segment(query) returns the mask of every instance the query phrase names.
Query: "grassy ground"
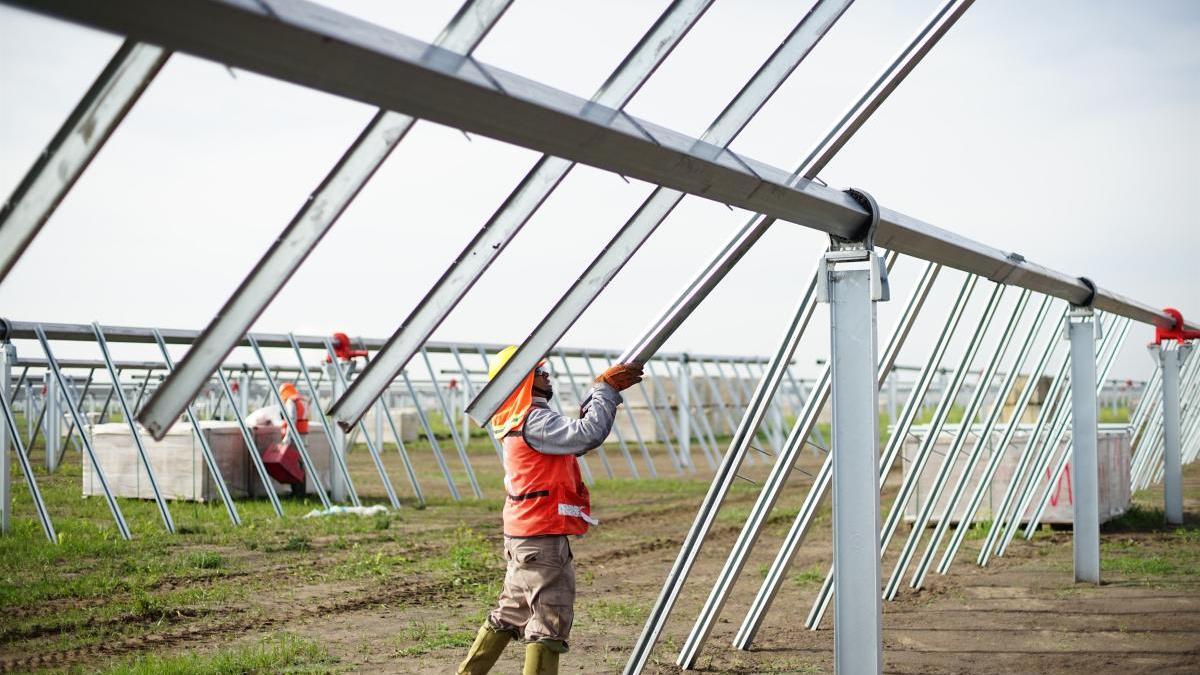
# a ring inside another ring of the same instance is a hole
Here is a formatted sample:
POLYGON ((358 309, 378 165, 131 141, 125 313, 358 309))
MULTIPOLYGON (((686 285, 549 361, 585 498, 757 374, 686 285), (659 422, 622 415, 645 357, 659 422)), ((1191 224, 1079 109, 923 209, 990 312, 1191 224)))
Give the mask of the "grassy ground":
MULTIPOLYGON (((102 498, 80 498, 80 454, 71 451, 57 473, 37 475, 61 538, 59 546, 46 543, 19 478, 14 534, 0 539, 0 670, 141 673, 360 672, 445 672, 462 654, 495 596, 503 573, 499 532, 501 473, 491 444, 478 440, 469 448, 485 498, 453 501, 426 442, 409 446, 429 502, 420 510, 405 487, 395 448, 385 449, 387 467, 404 498, 405 508, 375 517, 302 518, 320 504, 314 499, 284 500, 285 519, 278 519, 266 500, 238 500, 244 525, 232 527, 221 504, 171 503, 179 534, 166 534, 153 502, 122 499, 121 504, 135 535, 132 542, 120 539, 102 498)), ((1070 533, 1046 530, 982 571, 969 562, 986 526, 973 528, 957 565, 918 594, 906 591, 884 611, 889 670, 900 672, 1048 672, 1081 668, 1110 673, 1105 659, 1116 658, 1126 672, 1195 672, 1200 644, 1200 467, 1191 466, 1186 481, 1188 522, 1182 527, 1163 527, 1160 491, 1136 495, 1136 508, 1104 529, 1104 585, 1096 589, 1070 583, 1070 533)), ((677 475, 660 447, 653 450, 661 478, 635 481, 616 447, 607 449, 615 478, 600 478, 591 492, 603 525, 574 543, 580 590, 569 667, 572 672, 614 672, 621 667, 710 480, 701 455, 699 472, 677 475)), ((820 456, 806 452, 757 549, 699 665, 708 672, 822 672, 829 669, 830 631, 805 631, 800 622, 829 566, 829 511, 822 509, 753 652, 729 652, 724 647, 799 506, 820 456)), ((691 580, 648 670, 675 673, 674 654, 759 489, 768 466, 763 461, 742 470, 691 580)), ((352 472, 366 504, 384 503, 382 486, 365 451, 351 453, 352 472)), ((496 672, 519 670, 519 653, 510 648, 496 672)), ((451 443, 442 444, 450 465, 458 467, 451 443)), ((465 475, 460 466, 452 476, 465 493, 465 475)), ((598 457, 591 456, 593 472, 605 476, 598 457)))

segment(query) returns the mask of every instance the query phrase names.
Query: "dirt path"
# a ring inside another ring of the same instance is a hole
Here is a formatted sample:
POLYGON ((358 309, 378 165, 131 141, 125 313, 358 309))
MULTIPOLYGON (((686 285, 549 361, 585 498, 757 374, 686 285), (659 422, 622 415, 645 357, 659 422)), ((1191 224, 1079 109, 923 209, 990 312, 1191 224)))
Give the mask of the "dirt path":
MULTIPOLYGON (((102 614, 105 604, 122 600, 120 595, 23 607, 0 623, 0 670, 28 670, 82 666, 89 669, 112 658, 150 652, 207 651, 282 631, 314 640, 336 658, 339 671, 411 673, 451 672, 490 601, 489 588, 503 571, 492 556, 500 547, 495 500, 464 506, 434 504, 424 511, 410 510, 388 522, 385 530, 297 538, 281 525, 271 534, 281 545, 202 544, 226 557, 229 569, 210 578, 163 581, 163 593, 200 584, 220 592, 218 601, 201 601, 159 615, 102 614), (53 627, 49 611, 94 611, 76 636, 37 627, 37 619, 53 627), (461 549, 463 532, 483 535, 478 549, 461 549), (466 550, 484 563, 454 560, 466 550), (426 562, 448 560, 446 569, 426 562)), ((1104 534, 1105 584, 1095 588, 1071 583, 1071 533, 1045 531, 1030 542, 1019 542, 987 568, 976 567, 972 550, 965 550, 947 576, 932 575, 922 592, 903 591, 895 602, 885 604, 885 660, 888 673, 1199 672, 1200 660, 1200 466, 1186 472, 1188 524, 1179 530, 1151 526, 1108 531, 1104 534)), ((605 525, 574 544, 580 582, 576 624, 562 673, 618 673, 671 564, 708 481, 702 477, 656 483, 604 482, 593 492, 605 525)), ((798 474, 749 562, 697 666, 701 672, 758 673, 826 672, 832 670, 832 637, 828 615, 822 631, 805 631, 803 621, 829 562, 830 545, 827 510, 802 548, 752 651, 732 652, 728 644, 803 496, 808 482, 798 474)), ((746 480, 727 503, 655 651, 647 673, 679 673, 673 661, 758 489, 746 480)), ((513 644, 494 672, 520 672, 521 648, 513 644)), ((177 556, 202 547, 184 542, 169 551, 177 556)), ((760 481, 764 466, 742 472, 752 481, 760 481)), ((1147 507, 1157 506, 1158 494, 1139 495, 1147 507)), ((810 455, 800 466, 809 472, 817 461, 810 455)))

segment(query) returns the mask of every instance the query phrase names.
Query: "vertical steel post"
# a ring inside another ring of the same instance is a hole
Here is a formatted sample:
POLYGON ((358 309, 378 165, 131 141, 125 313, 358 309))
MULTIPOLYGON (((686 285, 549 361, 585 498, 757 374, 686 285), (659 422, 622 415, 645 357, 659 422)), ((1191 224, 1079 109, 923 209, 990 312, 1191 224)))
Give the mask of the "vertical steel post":
POLYGON ((1071 486, 1073 497, 1073 540, 1075 581, 1100 584, 1099 500, 1098 495, 1099 470, 1097 453, 1098 425, 1096 354, 1097 336, 1093 310, 1089 307, 1074 306, 1068 318, 1068 338, 1070 342, 1071 382, 1072 456, 1071 486))
POLYGON ((882 622, 879 491, 877 358, 875 301, 887 301, 886 284, 881 287, 882 261, 875 256, 868 241, 865 251, 834 246, 824 255, 819 299, 830 303, 832 396, 833 516, 833 545, 834 577, 837 588, 835 600, 835 669, 840 674, 882 673, 882 622), (859 263, 845 268, 847 262, 859 263))
MULTIPOLYGON (((1047 441, 1044 460, 1031 477, 1030 485, 1037 483, 1044 472, 1048 470, 1040 498, 1036 502, 1026 525, 1024 538, 1028 540, 1032 538, 1048 505, 1073 452, 1073 444, 1070 440, 1064 445, 1059 442, 1066 436, 1067 424, 1070 420, 1069 407, 1064 404, 1062 424, 1047 441), (1052 461, 1055 453, 1059 453, 1058 461, 1052 461)), ((1097 324, 1097 334, 1104 333, 1105 337, 1098 351, 1103 355, 1097 358, 1097 382, 1103 380, 1123 342, 1131 322, 1128 318, 1114 316, 1107 330, 1097 324)), ((1029 496, 1031 500, 1036 492, 1031 487, 1029 496)), ((1003 555, 1003 547, 998 554, 1003 555)))
POLYGON ((1183 516, 1181 429, 1180 366, 1185 361, 1189 348, 1185 345, 1181 345, 1176 349, 1165 348, 1157 343, 1150 348, 1153 355, 1157 357, 1162 373, 1162 417, 1164 444, 1164 511, 1166 524, 1182 524, 1183 516))
POLYGON ((58 467, 62 451, 62 432, 61 387, 53 373, 47 372, 44 379, 46 390, 42 415, 45 440, 45 465, 47 471, 53 473, 58 467))
MULTIPOLYGON (((326 432, 331 442, 331 453, 335 453, 345 460, 347 435, 342 429, 330 420, 322 418, 322 424, 326 425, 326 432)), ((333 494, 335 501, 345 499, 344 479, 339 469, 330 477, 334 492, 333 494)), ((330 372, 331 392, 330 401, 336 401, 344 390, 341 380, 334 373, 330 372)), ((336 360, 330 359, 324 366, 325 370, 330 371, 340 368, 340 364, 336 360)), ((323 406, 318 399, 319 392, 314 392, 313 406, 323 410, 323 406)), ((298 346, 292 336, 293 344, 298 350, 298 346)), ((303 369, 303 361, 300 365, 303 369)), ((367 442, 371 442, 369 436, 367 442)))
POLYGON ((676 396, 678 411, 678 426, 679 432, 677 436, 680 447, 680 455, 685 464, 694 469, 695 465, 692 459, 690 445, 691 437, 689 408, 690 404, 688 395, 690 390, 686 385, 686 378, 689 377, 686 354, 680 354, 676 387, 676 396))
POLYGON ((11 487, 8 461, 8 444, 10 443, 20 465, 41 525, 48 540, 52 543, 58 542, 56 533, 37 484, 28 455, 22 443, 8 395, 7 384, 11 364, 16 358, 15 348, 9 342, 2 342, 0 346, 0 380, 5 383, 4 391, 0 391, 0 411, 4 415, 3 424, 0 428, 0 454, 3 458, 3 490, 0 494, 0 517, 3 526, 0 530, 0 534, 8 534, 10 527, 11 503, 11 487))
POLYGON ((239 375, 237 380, 239 387, 236 401, 230 400, 231 405, 236 405, 237 409, 242 417, 249 414, 250 387, 252 380, 252 374, 244 370, 239 375))
MULTIPOLYGON (((6 424, 0 427, 0 534, 8 534, 11 526, 12 492, 10 458, 9 450, 10 434, 6 424)), ((3 399, 0 404, 4 405, 6 411, 11 409, 9 390, 9 384, 11 376, 11 365, 16 359, 15 347, 5 339, 0 344, 0 384, 3 388, 0 394, 3 399)), ((20 442, 15 431, 15 419, 14 430, 11 441, 14 445, 20 442)))

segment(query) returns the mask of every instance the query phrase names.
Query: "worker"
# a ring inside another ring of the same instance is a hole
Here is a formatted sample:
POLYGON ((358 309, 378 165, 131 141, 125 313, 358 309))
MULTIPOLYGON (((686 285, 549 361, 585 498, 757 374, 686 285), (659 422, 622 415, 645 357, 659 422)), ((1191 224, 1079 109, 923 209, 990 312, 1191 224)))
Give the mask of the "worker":
POLYGON ((284 406, 266 406, 245 417, 246 426, 253 427, 266 425, 280 428, 280 436, 278 441, 269 445, 262 453, 263 464, 269 475, 278 482, 290 485, 293 496, 303 497, 306 490, 306 473, 298 450, 289 435, 288 419, 294 420, 299 434, 307 434, 309 430, 309 421, 307 415, 307 402, 300 394, 293 383, 284 383, 279 390, 279 397, 284 406))
MULTIPOLYGON (((542 361, 524 379, 491 419, 492 433, 503 443, 506 497, 502 515, 506 574, 496 608, 490 612, 457 673, 472 675, 488 673, 512 637, 522 638, 525 643, 524 675, 552 675, 558 672, 559 655, 566 652, 573 616, 575 577, 568 535, 582 535, 597 522, 591 515, 589 493, 581 478, 577 457, 599 447, 611 432, 617 406, 623 401, 619 392, 641 381, 643 367, 637 363, 617 364, 600 375, 581 403, 580 419, 571 419, 550 409, 548 402, 554 394, 549 365, 542 361)), ((500 352, 488 371, 490 380, 517 350, 511 345, 500 352)))
POLYGON ((283 402, 285 414, 281 426, 281 440, 285 442, 288 440, 288 419, 295 420, 297 431, 301 434, 307 434, 309 430, 309 420, 307 416, 307 402, 300 394, 293 383, 283 383, 279 390, 280 398, 283 402))

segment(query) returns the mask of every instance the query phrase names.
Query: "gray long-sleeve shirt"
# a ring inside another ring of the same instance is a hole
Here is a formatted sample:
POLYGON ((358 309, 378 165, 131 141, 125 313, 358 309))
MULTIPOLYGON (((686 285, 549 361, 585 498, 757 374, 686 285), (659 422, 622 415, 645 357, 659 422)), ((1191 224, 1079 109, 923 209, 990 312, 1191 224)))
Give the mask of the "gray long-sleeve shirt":
POLYGON ((534 397, 534 407, 530 409, 523 426, 524 439, 535 451, 551 455, 578 455, 600 446, 611 430, 615 419, 615 410, 622 401, 620 394, 606 382, 594 384, 582 401, 580 419, 571 419, 547 407, 546 399, 534 397))

